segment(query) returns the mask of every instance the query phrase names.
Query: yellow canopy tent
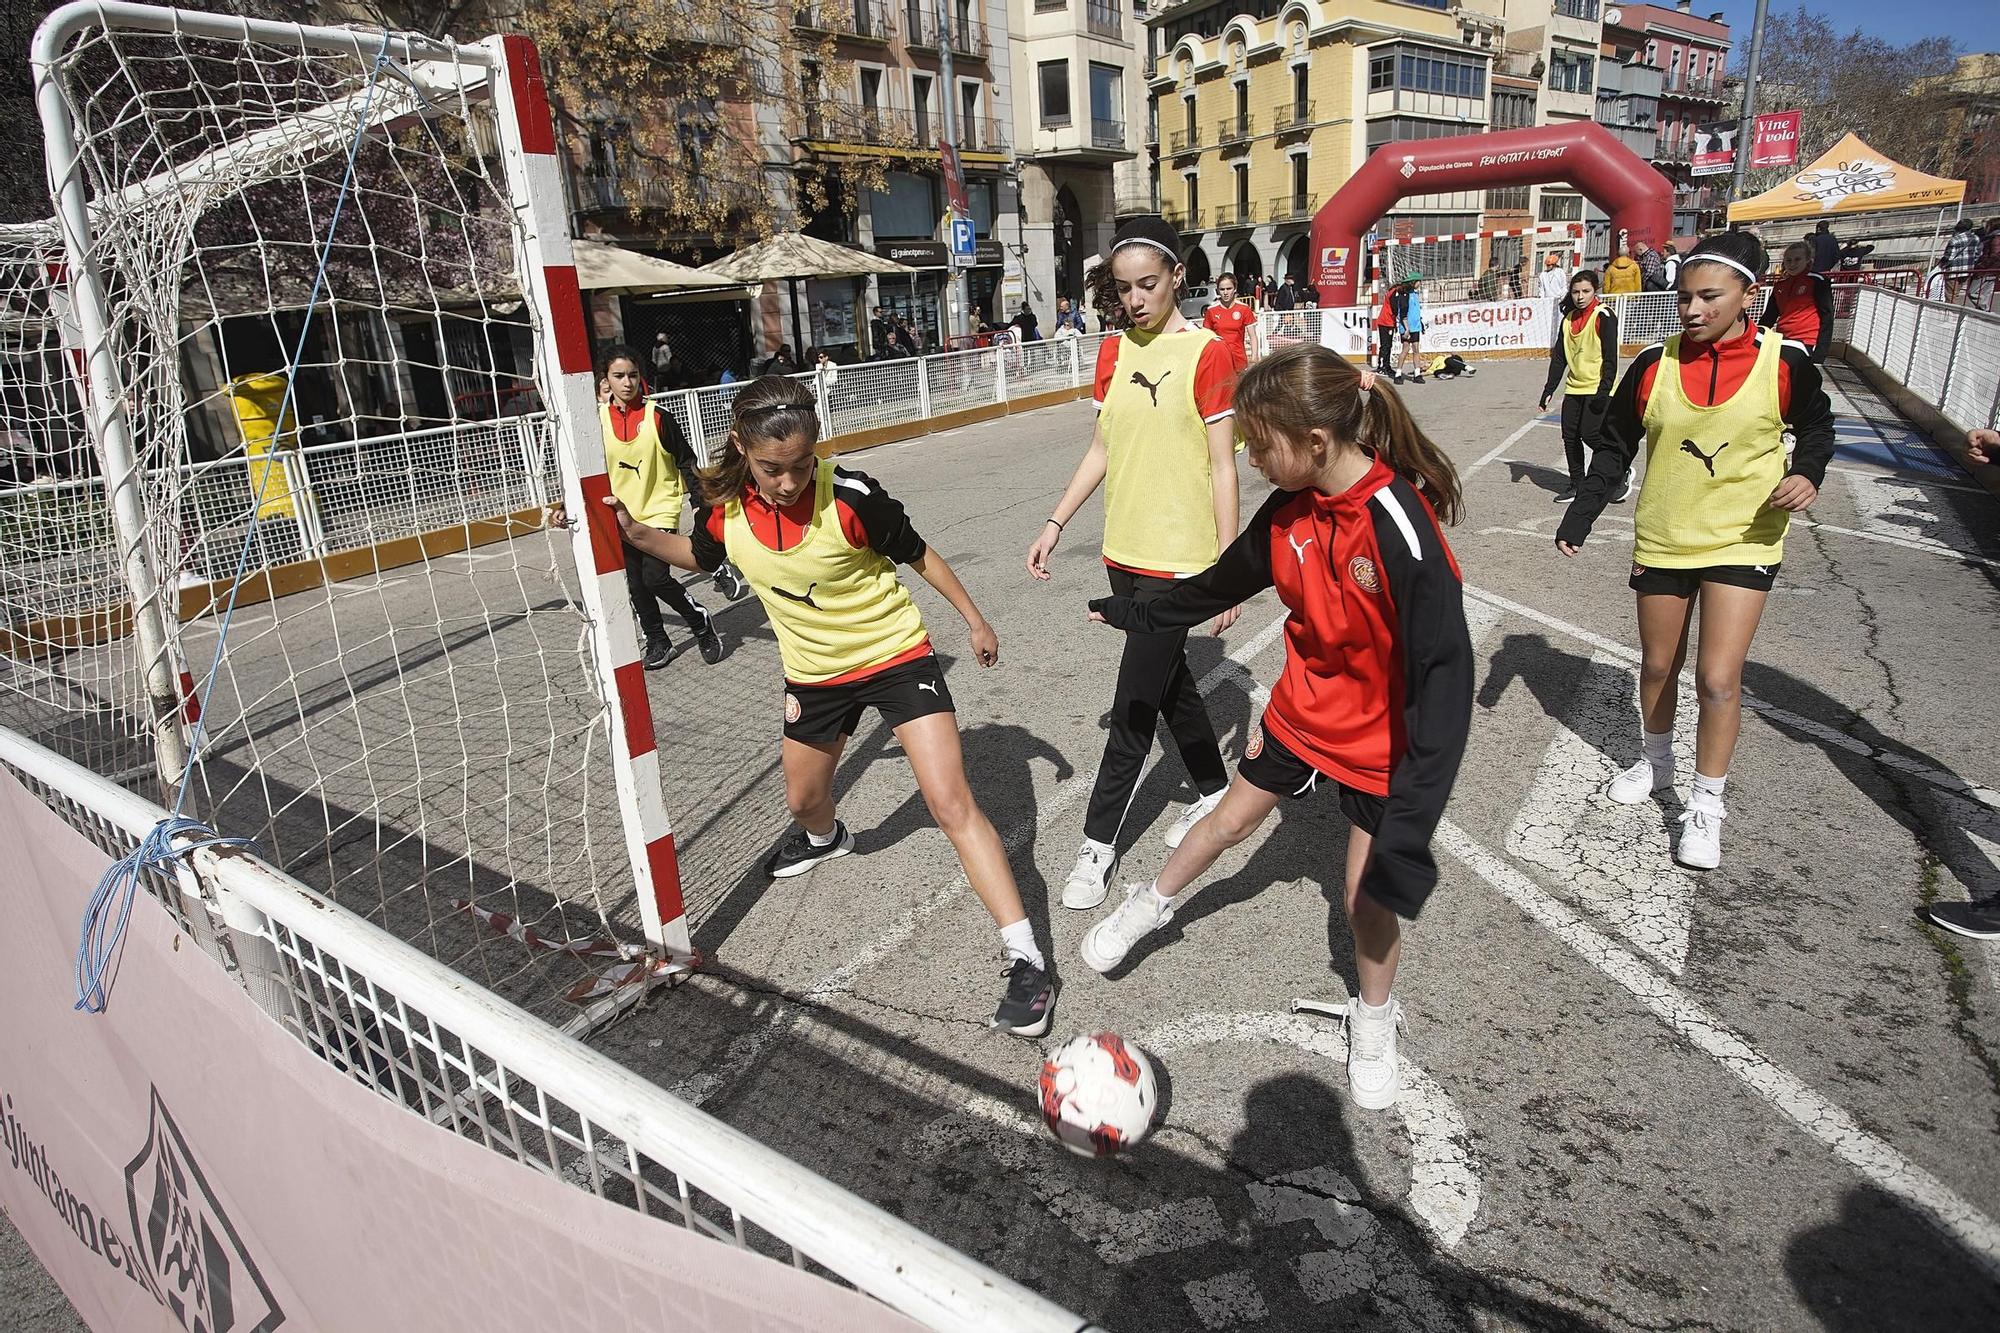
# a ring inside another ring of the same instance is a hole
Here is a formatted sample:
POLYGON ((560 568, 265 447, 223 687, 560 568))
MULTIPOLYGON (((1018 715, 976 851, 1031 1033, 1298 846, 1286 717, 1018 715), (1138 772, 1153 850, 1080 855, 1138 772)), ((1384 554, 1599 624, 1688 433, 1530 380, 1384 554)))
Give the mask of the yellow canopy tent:
POLYGON ((1774 188, 1730 206, 1727 215, 1731 223, 1779 220, 1915 208, 1939 208, 1962 204, 1967 183, 1935 177, 1898 163, 1868 146, 1851 132, 1820 157, 1774 188))

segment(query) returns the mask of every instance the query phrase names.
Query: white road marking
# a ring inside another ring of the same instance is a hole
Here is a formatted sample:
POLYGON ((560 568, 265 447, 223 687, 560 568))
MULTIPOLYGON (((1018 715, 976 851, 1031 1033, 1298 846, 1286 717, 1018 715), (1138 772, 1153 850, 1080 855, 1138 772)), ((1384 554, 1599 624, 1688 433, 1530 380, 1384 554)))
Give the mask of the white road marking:
POLYGON ((1938 489, 1955 491, 1980 496, 1990 496, 1990 492, 1975 484, 1964 484, 1884 470, 1835 464, 1828 467, 1828 471, 1868 480, 1887 481, 1919 489, 1938 489))
POLYGON ((1471 464, 1460 473, 1461 483, 1503 455, 1517 442, 1538 425, 1544 425, 1559 429, 1556 423, 1544 421, 1538 416, 1524 423, 1499 444, 1471 464))
MULTIPOLYGON (((1609 753, 1635 747, 1634 680, 1628 663, 1599 651, 1573 694, 1505 841, 1507 852, 1545 871, 1565 898, 1589 911, 1678 977, 1687 957, 1697 880, 1672 862, 1670 835, 1658 804, 1619 805, 1604 795, 1606 784, 1626 766, 1609 753)), ((1680 737, 1675 747, 1678 772, 1693 773, 1693 723, 1698 713, 1693 691, 1684 679, 1679 686, 1680 737)))
MULTIPOLYGON (((1875 748, 1827 724, 1809 719, 1763 701, 1745 691, 1742 697, 1743 707, 1786 729, 1801 732, 1825 743, 1918 778, 1945 791, 1960 795, 1993 809, 2000 810, 2000 793, 1964 778, 1955 773, 1925 765, 1900 754, 1875 748)), ((1636 667, 1642 658, 1638 650, 1493 592, 1466 585, 1465 595, 1546 626, 1636 667)))
POLYGON ((1863 539, 1991 568, 2000 569, 2000 560, 1965 551, 1931 539, 1903 537, 1879 532, 1871 532, 1794 516, 1793 525, 1863 539))
POLYGON ((2000 1280, 2000 1226, 1884 1141, 1867 1132, 1846 1112, 1769 1059, 1635 955, 1609 939, 1447 818, 1438 827, 1436 843, 1614 982, 1623 987, 1693 1047, 1706 1054, 1871 1182, 1916 1208, 1965 1249, 1992 1276, 2000 1280))
MULTIPOLYGON (((857 979, 911 939, 921 924, 946 906, 962 901, 970 886, 962 872, 940 890, 899 917, 883 934, 857 952, 847 963, 824 976, 803 994, 803 1007, 775 1005, 765 1026, 736 1040, 723 1060, 715 1067, 675 1084, 673 1094, 698 1106, 754 1064, 773 1041, 808 1016, 810 1008, 852 988, 857 979)), ((1090 778, 1073 778, 1040 807, 1037 822, 1014 829, 1002 842, 1010 857, 1035 843, 1043 831, 1087 797, 1094 783, 1094 769, 1090 778)), ((1279 639, 1286 619, 1282 614, 1232 651, 1198 681, 1197 689, 1204 691, 1257 657, 1279 639)))

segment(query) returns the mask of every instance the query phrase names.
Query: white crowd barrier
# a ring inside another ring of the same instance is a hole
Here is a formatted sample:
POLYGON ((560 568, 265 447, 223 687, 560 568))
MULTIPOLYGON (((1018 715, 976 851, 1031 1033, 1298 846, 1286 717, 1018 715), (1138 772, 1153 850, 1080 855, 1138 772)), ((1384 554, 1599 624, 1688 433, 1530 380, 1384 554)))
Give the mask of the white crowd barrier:
MULTIPOLYGON (((671 1095, 465 979, 253 856, 237 851, 194 851, 173 875, 148 873, 124 957, 134 988, 103 1017, 70 1012, 63 992, 78 913, 90 889, 89 849, 121 858, 165 816, 159 807, 3 728, 0 732, 0 816, 34 853, 6 889, 11 918, 36 930, 23 984, 43 1003, 36 1023, 149 1023, 203 1038, 132 1049, 80 1029, 90 1061, 121 1066, 77 1105, 48 1059, 47 1031, 4 1072, 17 1120, 75 1148, 62 1173, 70 1199, 46 1219, 24 1202, 20 1217, 48 1223, 45 1248, 69 1277, 149 1309, 173 1265, 157 1237, 120 1240, 133 1274, 106 1267, 97 1230, 73 1253, 64 1244, 85 1189, 93 1190, 106 1236, 122 1230, 123 1209, 102 1206, 136 1187, 116 1172, 139 1142, 94 1143, 106 1126, 146 1121, 144 1088, 191 1105, 228 1060, 270 1073, 299 1062, 294 1046, 260 1047, 255 1012, 242 1005, 252 1030, 212 1017, 219 978, 234 977, 260 1009, 338 1077, 407 1112, 376 1165, 353 1161, 335 1171, 346 1195, 378 1175, 405 1189, 397 1164, 413 1158, 434 1169, 419 1201, 383 1199, 371 1222, 369 1197, 320 1199, 342 1247, 368 1241, 345 1233, 379 1227, 374 1245, 419 1228, 440 1245, 505 1221, 492 1207, 494 1171, 456 1174, 443 1165, 460 1144, 422 1148, 429 1125, 574 1188, 728 1246, 855 1288, 930 1329, 1077 1332, 1086 1322, 671 1095), (186 966, 183 939, 201 946, 220 967, 213 974, 173 979, 186 966), (183 993, 188 1013, 157 1011, 183 993), (141 1260, 162 1271, 149 1292, 141 1260), (191 1047, 221 1042, 205 1061, 191 1047), (67 853, 63 827, 81 837, 67 853)), ((775 1294, 758 1291, 755 1268, 726 1260, 735 1283, 726 1302, 699 1271, 699 1252, 653 1253, 609 1211, 589 1214, 612 1245, 573 1244, 541 1268, 626 1275, 612 1290, 526 1290, 554 1275, 521 1272, 517 1289, 456 1288, 427 1281, 412 1302, 444 1298, 470 1322, 495 1325, 549 1302, 608 1326, 675 1309, 704 1326, 751 1327, 741 1312, 775 1294)), ((216 1137, 228 1115, 205 1102, 208 1121, 173 1131, 178 1152, 205 1143, 211 1169, 239 1191, 229 1232, 239 1309, 254 1303, 244 1277, 252 1250, 264 1255, 255 1300, 269 1303, 286 1289, 350 1309, 328 1272, 337 1265, 298 1237, 318 1225, 272 1215, 266 1203, 293 1186, 278 1154, 262 1165, 216 1137)), ((885 1311, 857 1318, 831 1287, 822 1298, 791 1291, 797 1321, 767 1321, 754 1327, 813 1327, 815 1303, 841 1328, 909 1326, 885 1311)), ((293 1145, 350 1147, 357 1127, 306 1088, 305 1115, 326 1114, 327 1124, 289 1123, 278 1132, 293 1145)), ((178 1195, 174 1215, 222 1209, 207 1183, 178 1195)), ((795 1283, 775 1267, 769 1284, 795 1283)), ((520 1239, 493 1237, 497 1253, 520 1239)), ((327 1073, 308 1059, 312 1082, 327 1073)))
POLYGON ((1868 286, 1858 291, 1846 342, 1916 398, 1933 408, 1960 430, 2000 426, 2000 317, 1959 305, 1926 300, 1907 293, 1868 286))

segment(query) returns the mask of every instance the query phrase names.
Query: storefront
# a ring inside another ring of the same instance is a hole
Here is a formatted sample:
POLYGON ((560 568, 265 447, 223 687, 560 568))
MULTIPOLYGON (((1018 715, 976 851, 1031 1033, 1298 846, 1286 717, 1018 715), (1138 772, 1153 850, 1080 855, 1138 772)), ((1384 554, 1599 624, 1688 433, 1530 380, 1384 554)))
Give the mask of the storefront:
MULTIPOLYGON (((858 325, 861 321, 859 306, 860 296, 854 278, 838 279, 811 279, 804 284, 807 306, 806 335, 809 347, 822 347, 840 361, 857 359, 858 325)), ((807 348, 796 349, 801 356, 805 355, 807 348)))
MULTIPOLYGON (((902 240, 877 242, 874 253, 920 271, 914 278, 885 277, 878 280, 879 302, 886 312, 904 314, 918 331, 928 351, 946 343, 948 262, 949 252, 945 243, 934 240, 902 240)), ((1012 315, 996 310, 996 297, 1003 273, 1004 253, 998 240, 980 240, 967 278, 973 310, 971 325, 976 330, 979 321, 1003 322, 1012 315)))

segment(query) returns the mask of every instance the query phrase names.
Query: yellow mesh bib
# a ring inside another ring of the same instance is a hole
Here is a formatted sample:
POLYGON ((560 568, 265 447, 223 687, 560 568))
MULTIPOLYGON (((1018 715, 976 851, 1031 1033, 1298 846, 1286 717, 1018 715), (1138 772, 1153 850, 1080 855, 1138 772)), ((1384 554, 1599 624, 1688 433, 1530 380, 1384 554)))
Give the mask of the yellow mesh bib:
POLYGON ((1214 564, 1219 554, 1206 426, 1196 404, 1194 378, 1203 350, 1217 339, 1206 328, 1149 336, 1128 330, 1120 335, 1118 361, 1098 419, 1106 450, 1104 558, 1131 568, 1181 574, 1199 573, 1214 564))
POLYGON ((678 529, 684 497, 684 484, 678 468, 666 452, 657 429, 654 410, 649 406, 632 441, 619 441, 612 424, 612 407, 608 404, 600 404, 600 420, 608 474, 613 493, 640 523, 669 530, 678 529))
POLYGON ((1565 395, 1591 395, 1596 393, 1601 385, 1603 361, 1599 324, 1604 312, 1602 305, 1595 307, 1580 333, 1572 332, 1572 320, 1566 316, 1561 322, 1561 333, 1567 368, 1563 389, 1565 395))
POLYGON ((1681 334, 1667 339, 1643 420, 1647 438, 1647 472, 1635 514, 1635 563, 1658 568, 1697 568, 1718 565, 1767 565, 1781 562, 1790 513, 1768 505, 1769 496, 1784 476, 1786 461, 1778 383, 1782 339, 1766 332, 1749 376, 1730 399, 1711 408, 1694 405, 1684 392, 1678 355, 1681 334))

